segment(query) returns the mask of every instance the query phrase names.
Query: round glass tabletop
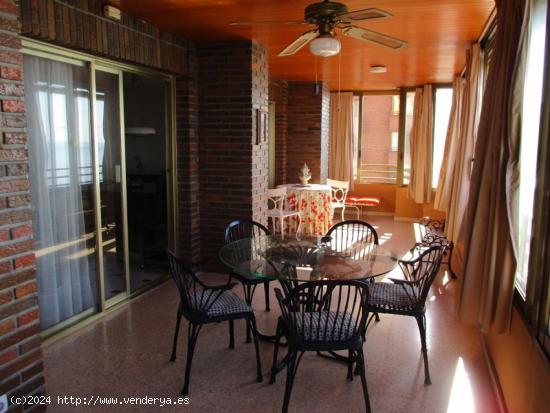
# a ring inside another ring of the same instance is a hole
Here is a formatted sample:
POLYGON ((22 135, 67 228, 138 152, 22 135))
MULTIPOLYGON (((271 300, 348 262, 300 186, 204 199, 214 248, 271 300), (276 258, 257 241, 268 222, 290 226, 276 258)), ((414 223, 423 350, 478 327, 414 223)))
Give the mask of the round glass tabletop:
POLYGON ((344 248, 339 248, 330 238, 316 237, 303 237, 299 239, 291 237, 260 236, 253 238, 246 238, 227 244, 220 249, 219 256, 222 262, 233 271, 245 277, 276 279, 291 279, 297 281, 311 281, 324 279, 333 280, 358 280, 370 278, 385 274, 394 269, 397 264, 398 259, 395 253, 387 248, 370 244, 355 243, 344 248))

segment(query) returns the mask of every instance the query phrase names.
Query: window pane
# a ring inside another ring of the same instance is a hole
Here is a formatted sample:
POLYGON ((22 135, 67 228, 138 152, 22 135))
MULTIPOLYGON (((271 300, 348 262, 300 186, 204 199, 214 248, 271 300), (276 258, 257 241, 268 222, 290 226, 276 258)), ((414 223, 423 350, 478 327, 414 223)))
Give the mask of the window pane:
POLYGON ((398 153, 392 149, 392 133, 397 133, 399 129, 399 105, 394 103, 396 98, 399 102, 399 96, 393 95, 369 95, 363 96, 362 107, 362 116, 360 178, 360 182, 371 183, 396 183, 397 169, 397 159, 398 153))
POLYGON ((519 166, 520 172, 519 195, 519 214, 517 239, 518 245, 518 251, 516 275, 516 284, 521 294, 525 296, 527 281, 534 194, 536 179, 537 158, 539 137, 540 111, 543 79, 544 53, 539 52, 545 49, 546 1, 535 0, 533 4, 533 15, 531 25, 530 39, 523 93, 522 123, 519 166))
POLYGON ((452 102, 452 88, 437 88, 435 94, 435 107, 434 126, 433 149, 432 172, 432 188, 436 188, 438 184, 439 175, 444 153, 444 149, 448 125, 452 102))
POLYGON ((415 92, 413 91, 406 93, 406 108, 405 125, 405 129, 404 150, 403 148, 404 155, 403 178, 403 184, 408 185, 410 178, 411 161, 410 146, 410 134, 412 127, 415 92))

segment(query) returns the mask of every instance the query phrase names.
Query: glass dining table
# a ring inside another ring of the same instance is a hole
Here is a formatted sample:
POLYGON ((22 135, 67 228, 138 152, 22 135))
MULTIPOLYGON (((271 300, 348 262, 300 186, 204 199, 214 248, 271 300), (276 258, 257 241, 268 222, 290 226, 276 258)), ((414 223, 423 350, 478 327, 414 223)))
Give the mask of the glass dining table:
MULTIPOLYGON (((244 277, 279 280, 284 295, 299 283, 312 282, 319 280, 370 280, 388 273, 394 269, 398 262, 398 257, 392 250, 382 245, 365 244, 359 240, 343 245, 330 237, 310 236, 297 238, 262 235, 252 238, 246 238, 224 245, 219 252, 219 258, 230 270, 244 277)), ((272 342, 276 340, 276 336, 256 331, 260 339, 272 342)), ((348 362, 348 358, 329 351, 330 354, 323 356, 340 361, 348 362)), ((287 362, 287 356, 276 367, 276 372, 282 371, 287 362)))

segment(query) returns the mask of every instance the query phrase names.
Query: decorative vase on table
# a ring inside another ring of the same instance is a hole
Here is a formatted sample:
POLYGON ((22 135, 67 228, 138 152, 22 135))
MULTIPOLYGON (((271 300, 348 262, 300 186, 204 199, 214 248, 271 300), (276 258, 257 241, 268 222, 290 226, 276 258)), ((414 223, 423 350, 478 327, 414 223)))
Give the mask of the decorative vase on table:
POLYGON ((311 174, 309 168, 305 162, 303 168, 302 166, 301 172, 299 176, 300 181, 302 185, 307 185, 309 180, 311 179, 311 174))

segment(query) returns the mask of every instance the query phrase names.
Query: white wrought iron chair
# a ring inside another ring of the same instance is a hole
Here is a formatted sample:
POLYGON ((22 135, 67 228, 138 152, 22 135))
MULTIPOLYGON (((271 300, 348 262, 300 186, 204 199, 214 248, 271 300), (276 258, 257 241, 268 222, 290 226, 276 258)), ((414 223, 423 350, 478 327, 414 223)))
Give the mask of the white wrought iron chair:
POLYGON ((340 208, 341 210, 341 220, 344 221, 345 219, 345 211, 346 207, 356 208, 357 212, 357 219, 359 219, 359 208, 353 205, 346 205, 346 199, 349 188, 349 182, 329 179, 327 179, 326 184, 330 186, 331 190, 332 206, 333 210, 340 208))
POLYGON ((281 236, 284 238, 284 220, 289 217, 296 216, 298 217, 298 225, 296 234, 299 234, 301 229, 301 214, 299 211, 287 210, 284 209, 286 200, 287 190, 284 186, 283 188, 269 189, 267 190, 268 204, 268 209, 267 213, 268 221, 270 217, 272 221, 273 234, 276 234, 276 219, 279 219, 280 223, 281 236))

